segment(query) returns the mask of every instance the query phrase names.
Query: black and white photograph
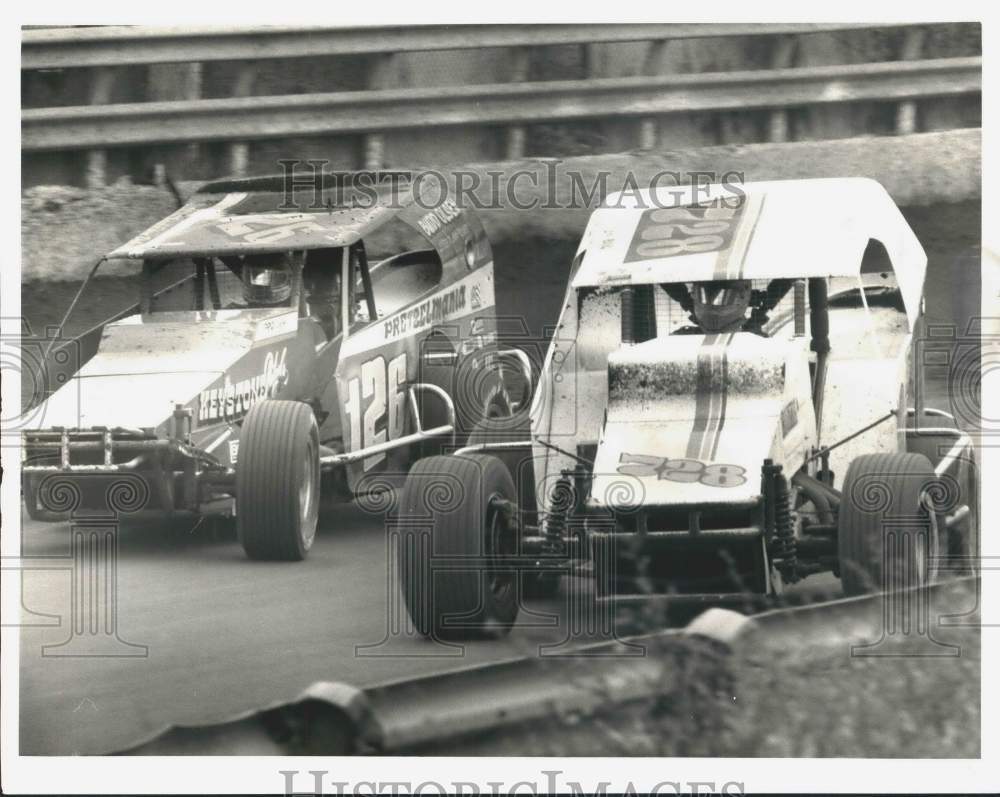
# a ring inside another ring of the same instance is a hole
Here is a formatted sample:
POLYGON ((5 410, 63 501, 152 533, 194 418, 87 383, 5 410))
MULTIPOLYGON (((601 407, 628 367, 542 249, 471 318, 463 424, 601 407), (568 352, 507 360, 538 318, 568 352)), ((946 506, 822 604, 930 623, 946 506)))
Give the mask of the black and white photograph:
POLYGON ((710 8, 559 9, 446 7, 322 8, 42 8, 8 24, 7 152, 20 146, 19 186, 9 185, 2 266, 2 789, 4 793, 546 794, 965 793, 1000 791, 996 718, 1000 550, 995 495, 1000 444, 1000 261, 985 132, 996 108, 982 87, 994 31, 981 6, 850 5, 816 9, 764 3, 710 8))

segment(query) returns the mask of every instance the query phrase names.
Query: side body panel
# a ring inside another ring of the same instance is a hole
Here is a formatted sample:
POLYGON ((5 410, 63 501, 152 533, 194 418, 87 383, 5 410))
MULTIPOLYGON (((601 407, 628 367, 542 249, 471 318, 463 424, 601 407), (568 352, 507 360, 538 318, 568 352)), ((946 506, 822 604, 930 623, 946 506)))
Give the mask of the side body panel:
MULTIPOLYGON (((315 355, 311 336, 301 330, 303 319, 296 318, 296 310, 290 310, 281 316, 278 324, 272 324, 261 339, 255 341, 247 353, 203 389, 186 404, 192 415, 192 442, 215 456, 225 465, 232 466, 236 464, 243 419, 256 401, 267 398, 300 400, 308 397, 312 388, 312 376, 315 372, 315 355)), ((165 438, 169 433, 169 421, 158 428, 158 435, 165 438)))
POLYGON ((905 437, 898 432, 905 427, 905 419, 900 417, 907 404, 907 386, 910 380, 912 339, 905 315, 893 308, 881 307, 843 307, 830 309, 830 358, 827 372, 820 439, 821 445, 831 445, 893 411, 897 415, 831 452, 830 465, 835 477, 834 486, 839 489, 848 466, 855 457, 863 453, 905 451, 905 437))
MULTIPOLYGON (((428 210, 415 205, 401 213, 401 218, 433 243, 441 262, 441 279, 436 287, 388 314, 351 331, 342 344, 336 374, 343 450, 356 451, 415 432, 407 390, 415 382, 429 382, 442 388, 453 398, 458 422, 456 441, 460 442, 503 387, 495 361, 495 296, 492 253, 482 227, 475 217, 446 206, 428 210), (447 361, 424 356, 429 352, 455 355, 447 361)), ((381 472, 404 472, 421 451, 419 446, 408 446, 362 460, 347 467, 348 485, 353 491, 366 476, 381 472)), ((421 395, 418 405, 424 430, 446 423, 447 416, 439 398, 421 395)), ((378 283, 373 288, 378 306, 378 283)))

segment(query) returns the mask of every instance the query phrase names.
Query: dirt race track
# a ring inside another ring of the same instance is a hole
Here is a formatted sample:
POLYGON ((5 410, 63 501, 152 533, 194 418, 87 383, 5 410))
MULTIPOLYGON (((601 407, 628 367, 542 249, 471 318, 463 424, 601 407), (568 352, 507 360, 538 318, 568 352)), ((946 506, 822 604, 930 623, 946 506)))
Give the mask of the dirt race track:
MULTIPOLYGON (((213 538, 203 530, 126 527, 121 532, 117 579, 117 631, 123 641, 146 647, 146 655, 105 658, 66 658, 43 645, 58 645, 70 636, 71 579, 68 526, 24 522, 22 541, 29 568, 23 575, 24 628, 21 637, 21 754, 99 753, 129 747, 168 725, 218 722, 232 714, 292 698, 314 680, 335 680, 364 685, 519 655, 536 655, 541 644, 555 644, 566 636, 566 600, 527 604, 551 620, 526 615, 508 638, 469 644, 455 656, 418 639, 398 638, 380 647, 397 593, 386 564, 386 544, 382 521, 353 507, 322 526, 310 558, 303 564, 249 563, 235 540, 213 538)), ((917 208, 906 214, 928 252, 927 317, 932 323, 953 322, 963 328, 979 308, 979 203, 917 208)), ((499 313, 520 309, 533 334, 554 320, 576 242, 536 240, 496 247, 499 313)), ((36 283, 23 286, 23 312, 34 330, 57 322, 77 285, 36 283)), ((134 301, 123 280, 105 280, 100 305, 72 324, 76 332, 134 301)), ((947 374, 931 374, 927 400, 948 410, 947 374)), ((594 639, 596 634, 580 634, 573 644, 594 639)), ((815 588, 828 589, 831 583, 820 578, 815 588)))
MULTIPOLYGON (((560 643, 565 626, 565 602, 553 601, 529 607, 560 616, 560 624, 531 629, 529 617, 507 638, 446 649, 413 637, 394 637, 384 645, 391 599, 398 614, 396 584, 389 581, 382 521, 351 508, 339 514, 337 526, 322 528, 306 563, 256 563, 248 561, 236 539, 213 541, 209 535, 187 532, 182 523, 172 529, 127 527, 121 531, 118 577, 118 629, 121 640, 149 647, 146 657, 66 658, 43 654, 42 645, 57 645, 69 638, 70 572, 62 561, 63 569, 31 572, 24 576, 24 605, 35 612, 62 616, 61 626, 26 628, 22 631, 21 674, 21 752, 27 754, 98 753, 125 748, 168 724, 206 724, 277 701, 290 700, 316 680, 340 681, 361 686, 521 655, 537 655, 539 645, 560 643)), ((25 522, 25 553, 32 556, 68 556, 68 527, 25 522)), ((576 642, 594 640, 598 635, 586 634, 576 642)), ((121 654, 142 652, 122 645, 121 654)))

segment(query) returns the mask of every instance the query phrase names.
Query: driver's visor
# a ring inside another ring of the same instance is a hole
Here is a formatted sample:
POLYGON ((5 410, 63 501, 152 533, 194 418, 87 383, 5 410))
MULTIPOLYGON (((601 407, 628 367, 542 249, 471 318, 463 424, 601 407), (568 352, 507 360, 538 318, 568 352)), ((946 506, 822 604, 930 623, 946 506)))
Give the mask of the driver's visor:
POLYGON ((279 287, 290 283, 290 276, 287 271, 261 266, 247 266, 247 277, 249 284, 256 286, 267 287, 279 287))
POLYGON ((709 306, 724 307, 740 302, 745 292, 738 287, 722 286, 711 283, 700 283, 695 285, 695 298, 700 304, 709 306))

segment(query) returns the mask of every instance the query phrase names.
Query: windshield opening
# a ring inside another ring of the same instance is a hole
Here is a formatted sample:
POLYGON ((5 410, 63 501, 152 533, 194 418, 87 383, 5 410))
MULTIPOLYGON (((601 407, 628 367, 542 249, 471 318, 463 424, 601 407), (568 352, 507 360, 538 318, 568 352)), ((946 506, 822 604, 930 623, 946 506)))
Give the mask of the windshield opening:
POLYGON ((182 258, 166 261, 145 261, 141 279, 143 312, 175 312, 238 309, 258 309, 296 306, 295 273, 291 253, 274 253, 270 254, 212 258, 182 258))
MULTIPOLYGON (((674 283, 651 284, 651 308, 644 311, 653 316, 647 325, 656 330, 656 337, 680 334, 717 334, 741 331, 770 336, 793 320, 795 314, 794 279, 761 279, 674 283)), ((614 296, 615 317, 620 315, 620 288, 581 289, 581 314, 587 314, 589 307, 604 297, 614 296)), ((644 286, 632 286, 637 290, 644 286)))

